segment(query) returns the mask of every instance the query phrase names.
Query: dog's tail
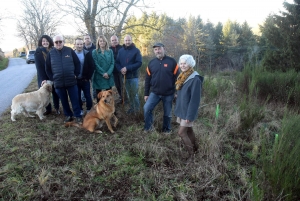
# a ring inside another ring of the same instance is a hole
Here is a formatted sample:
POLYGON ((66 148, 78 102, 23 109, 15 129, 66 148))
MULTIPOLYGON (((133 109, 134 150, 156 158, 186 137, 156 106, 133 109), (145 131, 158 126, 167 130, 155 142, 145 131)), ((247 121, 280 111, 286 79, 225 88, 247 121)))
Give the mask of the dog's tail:
POLYGON ((73 122, 67 122, 63 125, 65 125, 65 127, 69 127, 74 126, 75 127, 82 128, 82 124, 80 124, 73 122))

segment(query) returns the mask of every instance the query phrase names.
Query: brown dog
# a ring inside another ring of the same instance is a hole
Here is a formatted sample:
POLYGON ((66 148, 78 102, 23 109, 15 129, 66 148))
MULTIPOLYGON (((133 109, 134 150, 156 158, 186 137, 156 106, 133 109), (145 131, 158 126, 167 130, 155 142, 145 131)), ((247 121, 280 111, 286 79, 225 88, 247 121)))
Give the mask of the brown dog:
POLYGON ((115 110, 113 93, 115 93, 111 90, 106 90, 108 91, 102 91, 98 93, 97 97, 100 99, 98 103, 92 107, 92 109, 86 115, 83 120, 83 124, 81 125, 73 122, 69 122, 65 123, 65 126, 75 126, 83 128, 91 132, 102 133, 102 131, 100 130, 96 130, 97 128, 101 128, 104 121, 105 121, 107 126, 111 133, 114 133, 110 122, 111 118, 114 118, 114 125, 112 126, 116 127, 118 120, 116 116, 114 114, 115 110))
POLYGON ((32 91, 34 92, 20 94, 16 96, 12 99, 11 112, 11 119, 12 121, 16 121, 15 117, 17 116, 15 115, 22 113, 27 117, 35 117, 29 113, 34 112, 39 116, 40 120, 41 120, 45 118, 43 114, 45 110, 45 107, 50 103, 50 99, 52 90, 52 84, 50 83, 46 83, 36 91, 32 91))

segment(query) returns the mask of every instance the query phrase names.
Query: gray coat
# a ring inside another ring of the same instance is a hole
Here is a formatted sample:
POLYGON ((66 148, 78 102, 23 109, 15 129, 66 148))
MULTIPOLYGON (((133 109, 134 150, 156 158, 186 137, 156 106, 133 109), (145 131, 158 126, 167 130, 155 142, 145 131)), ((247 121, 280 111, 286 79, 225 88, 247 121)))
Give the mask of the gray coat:
POLYGON ((202 83, 204 79, 203 77, 199 75, 195 70, 187 79, 184 83, 181 89, 177 91, 177 97, 176 104, 174 112, 176 116, 182 119, 186 120, 193 121, 197 118, 199 105, 200 105, 202 87, 202 83))

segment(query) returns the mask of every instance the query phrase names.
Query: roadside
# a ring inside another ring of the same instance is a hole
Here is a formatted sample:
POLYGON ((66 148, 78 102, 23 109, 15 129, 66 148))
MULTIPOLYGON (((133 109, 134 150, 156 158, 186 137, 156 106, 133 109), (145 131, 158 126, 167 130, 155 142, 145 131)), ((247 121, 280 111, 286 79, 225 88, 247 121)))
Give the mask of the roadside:
POLYGON ((9 60, 8 58, 3 58, 2 61, 0 57, 0 71, 5 69, 7 67, 9 60))
POLYGON ((0 119, 2 114, 11 104, 11 101, 15 95, 22 93, 24 90, 30 83, 36 74, 36 71, 35 64, 26 64, 25 60, 21 58, 9 58, 9 63, 7 68, 3 70, 0 71, 0 78, 1 76, 0 83, 0 95, 1 93, 0 100, 0 119))

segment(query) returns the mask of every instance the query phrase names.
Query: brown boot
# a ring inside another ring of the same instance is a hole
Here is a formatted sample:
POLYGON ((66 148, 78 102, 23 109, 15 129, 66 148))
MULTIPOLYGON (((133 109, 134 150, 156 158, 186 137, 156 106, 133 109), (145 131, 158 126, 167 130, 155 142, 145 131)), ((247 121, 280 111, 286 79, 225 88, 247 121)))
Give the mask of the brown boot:
POLYGON ((193 150, 195 154, 197 152, 199 147, 197 143, 196 145, 196 140, 194 131, 193 131, 192 127, 188 127, 187 132, 187 134, 190 140, 193 145, 193 150))
POLYGON ((188 135, 187 134, 188 127, 183 127, 181 126, 178 133, 181 138, 182 139, 189 154, 189 155, 188 159, 186 163, 191 163, 189 162, 193 161, 194 151, 194 145, 191 141, 188 135))

